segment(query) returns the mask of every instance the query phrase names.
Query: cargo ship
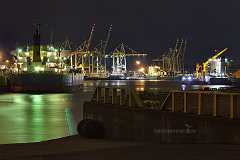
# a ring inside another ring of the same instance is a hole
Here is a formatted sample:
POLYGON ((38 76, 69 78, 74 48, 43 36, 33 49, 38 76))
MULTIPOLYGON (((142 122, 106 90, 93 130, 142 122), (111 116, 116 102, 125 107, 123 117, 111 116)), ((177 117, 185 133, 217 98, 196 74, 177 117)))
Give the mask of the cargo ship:
POLYGON ((9 78, 9 91, 13 92, 17 92, 36 93, 53 93, 68 92, 71 90, 70 89, 66 84, 65 80, 65 76, 60 74, 56 74, 51 72, 44 72, 42 73, 24 73, 17 75, 11 75, 9 78))
MULTIPOLYGON (((8 87, 10 92, 29 92, 44 93, 55 92, 53 93, 60 92, 68 92, 70 87, 67 87, 65 75, 59 72, 53 67, 54 63, 48 63, 51 56, 47 57, 45 54, 57 53, 56 51, 52 52, 48 51, 41 51, 42 45, 41 47, 40 30, 40 24, 36 24, 33 36, 33 42, 32 49, 25 52, 21 49, 17 49, 15 54, 16 59, 14 63, 13 68, 6 76, 8 81, 8 87)), ((52 50, 52 48, 49 49, 52 50)))

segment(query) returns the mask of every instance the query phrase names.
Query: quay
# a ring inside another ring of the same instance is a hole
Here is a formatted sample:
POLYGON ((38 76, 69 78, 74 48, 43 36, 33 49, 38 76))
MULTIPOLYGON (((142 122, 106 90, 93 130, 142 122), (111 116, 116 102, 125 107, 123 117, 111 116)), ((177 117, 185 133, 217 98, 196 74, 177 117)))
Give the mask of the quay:
POLYGON ((133 159, 144 160, 149 158, 153 160, 162 159, 167 159, 171 160, 180 159, 199 159, 210 160, 214 159, 223 160, 228 159, 232 160, 235 159, 237 160, 240 155, 240 150, 238 145, 214 144, 157 144, 147 143, 125 142, 102 140, 94 140, 84 139, 79 136, 73 136, 60 139, 37 143, 21 144, 0 145, 0 159, 3 160, 71 160, 77 160, 81 159, 88 160, 112 160, 133 159), (181 158, 178 156, 181 155, 181 158))

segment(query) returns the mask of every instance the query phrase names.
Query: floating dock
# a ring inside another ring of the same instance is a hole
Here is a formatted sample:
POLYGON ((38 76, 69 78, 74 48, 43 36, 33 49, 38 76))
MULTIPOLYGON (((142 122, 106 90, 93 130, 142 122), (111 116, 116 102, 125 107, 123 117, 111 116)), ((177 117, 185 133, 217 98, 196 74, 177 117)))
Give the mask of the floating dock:
POLYGON ((240 120, 240 93, 208 91, 182 91, 160 92, 155 93, 149 92, 141 92, 137 93, 134 89, 122 87, 113 87, 109 88, 105 87, 101 88, 100 87, 96 89, 95 95, 91 102, 86 102, 84 106, 84 119, 92 119, 100 121, 105 125, 106 133, 106 137, 112 139, 148 141, 163 143, 233 143, 240 144, 240 130, 239 126, 240 120))

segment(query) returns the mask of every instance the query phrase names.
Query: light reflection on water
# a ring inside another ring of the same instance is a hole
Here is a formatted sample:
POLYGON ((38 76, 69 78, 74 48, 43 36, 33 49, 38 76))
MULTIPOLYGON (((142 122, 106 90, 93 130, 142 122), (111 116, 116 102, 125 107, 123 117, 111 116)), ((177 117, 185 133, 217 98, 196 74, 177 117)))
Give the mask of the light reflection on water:
POLYGON ((225 86, 190 86, 184 85, 184 87, 181 83, 166 81, 158 81, 154 80, 148 81, 141 80, 139 81, 126 81, 123 80, 119 81, 85 81, 81 83, 82 88, 80 94, 80 91, 73 94, 45 94, 41 95, 21 94, 4 94, 0 95, 0 144, 9 143, 18 143, 37 142, 45 140, 53 139, 70 135, 76 133, 76 124, 81 120, 82 114, 82 108, 81 108, 83 101, 90 99, 95 87, 98 86, 125 86, 132 87, 139 91, 143 91, 147 89, 167 91, 172 90, 177 90, 198 89, 204 87, 227 87, 225 86))
POLYGON ((35 142, 57 138, 67 136, 67 125, 65 119, 65 114, 64 109, 70 107, 71 96, 67 94, 49 94, 39 95, 17 94, 5 94, 0 96, 0 143, 18 143, 35 142))
POLYGON ((159 89, 163 91, 178 90, 184 90, 182 91, 189 90, 198 90, 198 89, 202 90, 205 88, 216 89, 227 88, 232 86, 222 85, 189 85, 183 84, 180 82, 173 81, 157 80, 114 80, 108 80, 104 81, 94 81, 96 82, 90 81, 83 81, 82 84, 85 89, 87 88, 88 89, 92 87, 101 86, 105 87, 116 86, 125 86, 137 88, 135 89, 141 91, 148 89, 159 89))

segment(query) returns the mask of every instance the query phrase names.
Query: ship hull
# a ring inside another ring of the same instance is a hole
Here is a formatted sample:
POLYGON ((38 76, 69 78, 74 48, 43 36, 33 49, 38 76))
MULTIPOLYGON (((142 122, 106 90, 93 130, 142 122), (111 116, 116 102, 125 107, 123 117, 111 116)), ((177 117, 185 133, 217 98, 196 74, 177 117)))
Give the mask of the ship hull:
POLYGON ((54 93, 65 92, 69 92, 69 88, 66 85, 64 80, 64 76, 62 75, 51 73, 23 73, 25 74, 13 75, 10 77, 9 78, 9 83, 10 91, 13 92, 24 92, 35 93, 33 92, 40 93, 54 93))

